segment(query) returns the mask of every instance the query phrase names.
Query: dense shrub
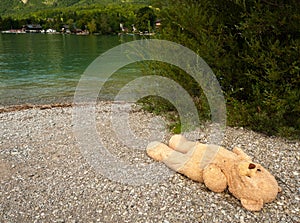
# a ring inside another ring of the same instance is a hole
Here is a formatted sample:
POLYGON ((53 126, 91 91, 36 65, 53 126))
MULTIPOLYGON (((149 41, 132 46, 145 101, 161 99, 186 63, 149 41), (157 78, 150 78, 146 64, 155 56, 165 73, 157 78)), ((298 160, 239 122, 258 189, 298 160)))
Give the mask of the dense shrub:
MULTIPOLYGON (((299 137, 300 133, 300 48, 300 2, 296 0, 283 1, 271 0, 250 0, 246 1, 222 0, 168 0, 164 1, 157 1, 155 6, 160 8, 159 16, 162 21, 161 38, 170 40, 181 44, 197 52, 209 65, 217 76, 227 101, 228 121, 229 125, 245 126, 264 133, 275 135, 299 137)), ((182 75, 181 71, 169 67, 163 67, 160 72, 164 75, 175 79, 188 89, 190 94, 198 98, 201 91, 195 87, 195 83, 187 79, 188 75, 182 75)))

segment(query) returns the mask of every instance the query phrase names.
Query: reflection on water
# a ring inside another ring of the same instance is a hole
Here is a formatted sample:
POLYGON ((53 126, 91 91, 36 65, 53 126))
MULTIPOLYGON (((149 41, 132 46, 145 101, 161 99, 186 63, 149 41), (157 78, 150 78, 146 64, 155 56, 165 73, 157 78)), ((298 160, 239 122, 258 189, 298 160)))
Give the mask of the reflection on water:
MULTIPOLYGON (((81 75, 90 63, 102 53, 125 41, 116 36, 86 36, 64 35, 30 34, 15 35, 13 34, 0 34, 0 106, 29 103, 49 103, 56 102, 71 101, 76 87, 81 75)), ((108 84, 104 92, 103 99, 110 99, 122 85, 140 75, 140 71, 138 65, 131 65, 117 72, 108 84)))

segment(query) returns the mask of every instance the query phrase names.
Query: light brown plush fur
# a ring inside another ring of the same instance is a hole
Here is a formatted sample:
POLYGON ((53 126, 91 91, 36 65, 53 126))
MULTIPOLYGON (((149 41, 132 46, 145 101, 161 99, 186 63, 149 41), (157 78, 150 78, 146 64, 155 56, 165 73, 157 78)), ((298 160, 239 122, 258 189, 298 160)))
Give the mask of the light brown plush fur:
POLYGON ((276 197, 280 189, 274 177, 263 167, 259 164, 252 162, 251 158, 247 155, 239 148, 235 148, 231 151, 225 149, 221 147, 217 147, 217 151, 212 158, 204 168, 201 168, 201 164, 206 160, 202 160, 205 152, 213 147, 216 149, 216 146, 208 145, 197 142, 193 142, 186 140, 182 135, 174 135, 169 142, 169 146, 162 143, 156 142, 150 143, 147 148, 147 154, 156 161, 162 161, 170 168, 182 174, 195 181, 203 183, 211 190, 215 192, 222 192, 228 187, 229 191, 237 198, 241 200, 242 206, 248 210, 253 211, 260 211, 264 203, 272 202, 276 197))

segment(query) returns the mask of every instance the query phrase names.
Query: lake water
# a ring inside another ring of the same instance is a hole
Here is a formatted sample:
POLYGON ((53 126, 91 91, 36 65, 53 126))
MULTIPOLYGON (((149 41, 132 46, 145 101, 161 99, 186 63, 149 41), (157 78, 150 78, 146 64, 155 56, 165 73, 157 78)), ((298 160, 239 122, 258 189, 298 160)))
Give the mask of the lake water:
MULTIPOLYGON (((82 74, 91 62, 104 52, 120 44, 124 41, 128 41, 133 40, 133 37, 128 37, 124 40, 117 36, 87 36, 65 35, 29 34, 0 34, 0 105, 3 106, 29 103, 40 104, 59 102, 72 101, 75 89, 82 74)), ((125 67, 116 73, 111 81, 104 94, 102 99, 109 100, 116 91, 124 84, 136 77, 141 75, 140 67, 134 64, 125 67)))

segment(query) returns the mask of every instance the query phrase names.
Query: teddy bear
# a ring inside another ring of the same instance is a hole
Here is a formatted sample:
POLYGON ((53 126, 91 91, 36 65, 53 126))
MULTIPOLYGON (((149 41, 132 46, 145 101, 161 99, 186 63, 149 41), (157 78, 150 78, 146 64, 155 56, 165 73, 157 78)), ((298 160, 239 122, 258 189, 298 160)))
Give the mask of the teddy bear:
POLYGON ((241 201, 242 206, 249 211, 260 211, 265 203, 272 202, 281 190, 274 176, 260 164, 254 163, 250 157, 241 149, 236 147, 231 151, 219 146, 204 144, 198 142, 188 141, 183 135, 175 135, 170 138, 169 145, 158 142, 151 142, 146 149, 147 155, 157 161, 161 161, 173 170, 186 176, 194 181, 204 183, 208 189, 214 192, 222 192, 228 187, 229 192, 234 196, 241 201), (213 148, 218 148, 204 167, 205 159, 204 154, 213 148))

